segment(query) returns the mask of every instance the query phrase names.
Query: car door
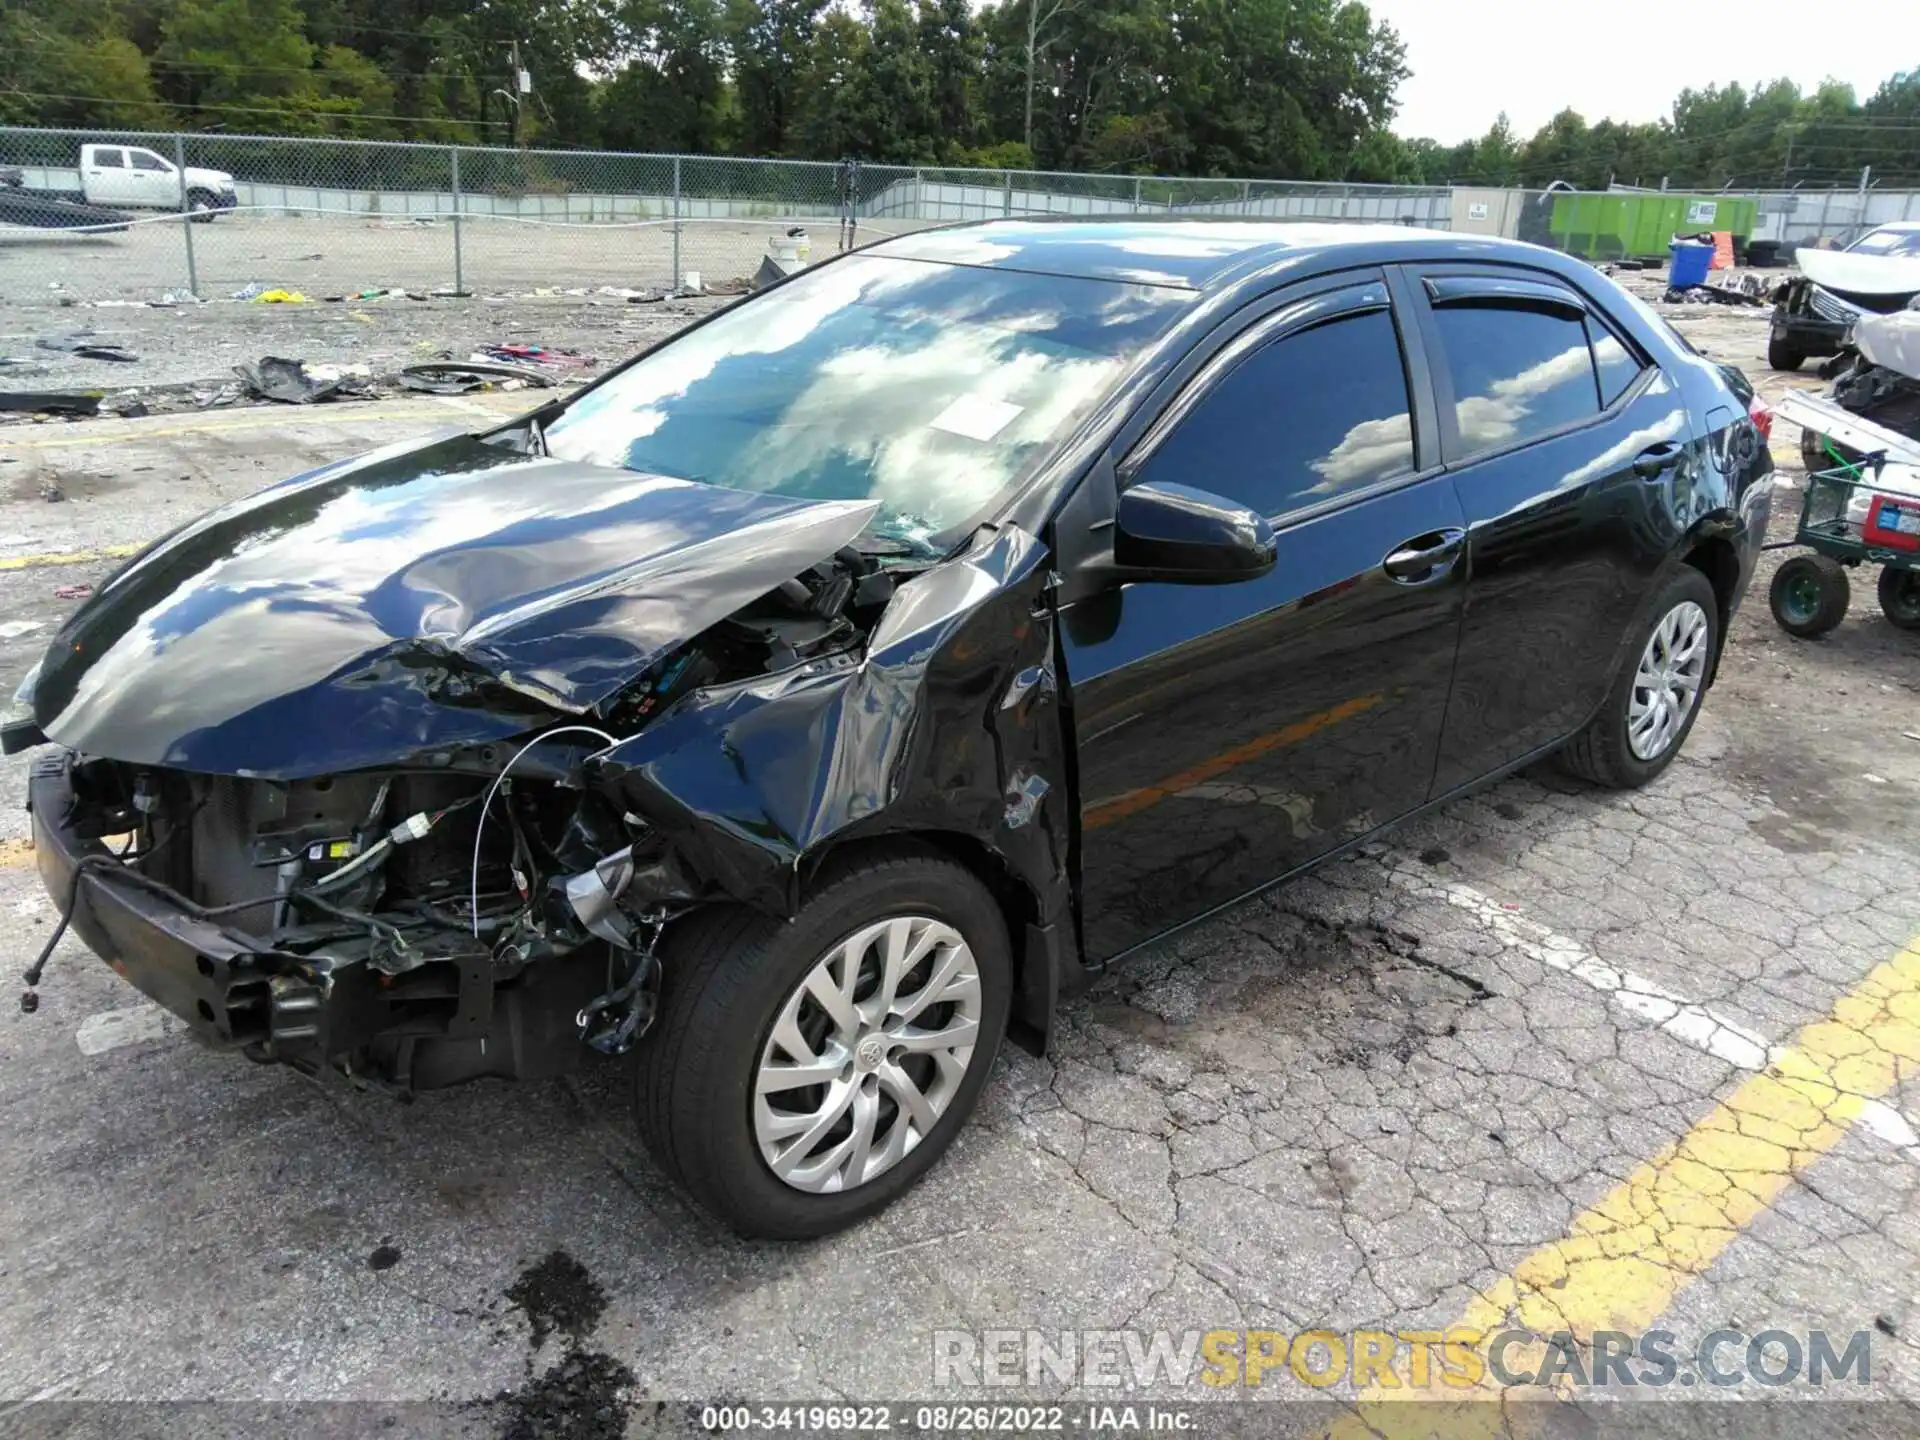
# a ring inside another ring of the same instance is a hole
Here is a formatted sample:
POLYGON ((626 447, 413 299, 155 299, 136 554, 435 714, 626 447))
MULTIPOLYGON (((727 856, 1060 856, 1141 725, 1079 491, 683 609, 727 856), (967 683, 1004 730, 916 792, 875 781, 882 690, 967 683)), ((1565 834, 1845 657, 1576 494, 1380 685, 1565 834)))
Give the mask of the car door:
POLYGON ((133 199, 130 189, 130 172, 127 168, 124 149, 118 147, 97 146, 89 148, 82 190, 88 200, 106 204, 127 204, 133 199))
POLYGON ((172 165, 153 152, 141 149, 129 149, 127 155, 130 167, 128 173, 131 185, 135 192, 131 203, 157 208, 180 208, 181 200, 178 179, 172 165))
MULTIPOLYGON (((1083 953, 1101 960, 1246 893, 1424 802, 1431 780, 1461 616, 1461 511, 1430 442, 1431 404, 1416 350, 1412 378, 1387 284, 1375 278, 1292 301, 1242 331, 1202 366, 1118 464, 1114 484, 1175 482, 1238 501, 1272 519, 1278 563, 1262 578, 1218 585, 1130 584, 1063 596, 1059 625, 1077 749, 1083 953)), ((1086 541, 1071 530, 1071 504, 1056 529, 1065 556, 1086 541)))
POLYGON ((1441 444, 1467 517, 1468 576, 1459 658, 1434 780, 1440 795, 1528 757, 1579 729, 1605 696, 1622 645, 1653 577, 1680 538, 1674 518, 1688 507, 1679 496, 1699 483, 1703 453, 1680 389, 1585 297, 1542 272, 1434 267, 1420 271, 1416 294, 1438 404, 1441 444))

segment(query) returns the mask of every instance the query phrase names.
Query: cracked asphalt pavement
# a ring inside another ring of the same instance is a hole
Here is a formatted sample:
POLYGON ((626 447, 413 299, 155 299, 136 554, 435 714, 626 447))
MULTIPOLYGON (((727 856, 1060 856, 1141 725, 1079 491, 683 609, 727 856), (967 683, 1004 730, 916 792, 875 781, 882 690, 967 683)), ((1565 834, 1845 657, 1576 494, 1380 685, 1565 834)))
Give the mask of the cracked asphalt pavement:
MULTIPOLYGON (((301 1411, 303 1428, 410 1428, 418 1401, 477 1435, 686 1429, 704 1402, 847 1399, 1154 1401, 1192 1407, 1203 1430, 1246 1426, 1244 1400, 1315 1402, 1259 1411, 1261 1433, 1496 1433, 1631 1421, 1660 1433, 1913 1433, 1920 1386, 1920 643, 1887 624, 1857 583, 1855 613, 1825 641, 1794 642, 1766 614, 1770 553, 1732 632, 1720 675, 1683 759, 1647 791, 1612 795, 1541 770, 1507 780, 1118 966, 1064 1012, 1048 1059, 1006 1051, 973 1123, 927 1182, 874 1222, 810 1246, 746 1244, 687 1207, 637 1146, 621 1066, 599 1062, 564 1082, 472 1085, 398 1104, 202 1051, 73 940, 57 950, 36 1013, 1 1020, 0 1424, 20 1426, 68 1401, 235 1401, 194 1415, 209 1432, 258 1401, 363 1402, 301 1411), (1382 1378, 1269 1363, 1256 1387, 1240 1358, 1303 1332, 1442 1332, 1519 1330, 1509 1368, 1540 1370, 1541 1342, 1564 1330, 1588 1356, 1600 1332, 1672 1331, 1684 1356, 1711 1331, 1870 1338, 1870 1378, 1690 1387, 1502 1387, 1489 1375, 1439 1393, 1457 1409, 1413 1411, 1382 1378), (1238 1384, 1153 1373, 1116 1388, 1021 1363, 1024 1332, 1232 1333, 1238 1384), (1014 1332, 1015 1374, 994 1373, 992 1332, 1014 1332), (977 1367, 935 1375, 940 1345, 977 1367)), ((0 427, 0 679, 10 690, 75 600, 132 546, 219 500, 318 461, 509 406, 512 396, 0 427)), ((0 963, 16 975, 39 948, 55 913, 32 870, 18 756, 0 769, 0 963)), ((1759 374, 1763 323, 1705 316, 1689 334, 1759 374)), ((1791 535, 1798 432, 1781 424, 1774 538, 1791 535)), ((93 1433, 142 1433, 141 1411, 90 1411, 93 1433)))

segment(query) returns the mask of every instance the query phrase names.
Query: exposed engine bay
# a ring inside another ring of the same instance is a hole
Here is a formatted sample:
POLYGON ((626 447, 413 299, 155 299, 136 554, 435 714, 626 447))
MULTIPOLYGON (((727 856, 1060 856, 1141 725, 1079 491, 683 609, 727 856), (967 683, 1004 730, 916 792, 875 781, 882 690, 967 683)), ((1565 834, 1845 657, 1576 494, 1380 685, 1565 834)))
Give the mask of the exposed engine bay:
POLYGON ((659 973, 654 949, 665 924, 712 892, 682 868, 659 830, 594 785, 595 758, 630 739, 686 697, 803 669, 859 649, 911 570, 847 546, 673 649, 587 716, 552 715, 559 724, 534 737, 432 749, 407 766, 290 779, 218 775, 78 755, 66 762, 66 832, 103 850, 77 865, 72 882, 100 867, 243 943, 228 961, 197 955, 199 972, 224 998, 193 1002, 217 1043, 265 1060, 402 1089, 431 1088, 480 1075, 538 1076, 570 1068, 582 1043, 609 1055, 626 1051, 650 1022, 659 973), (538 978, 538 1003, 524 1003, 529 979, 538 978))

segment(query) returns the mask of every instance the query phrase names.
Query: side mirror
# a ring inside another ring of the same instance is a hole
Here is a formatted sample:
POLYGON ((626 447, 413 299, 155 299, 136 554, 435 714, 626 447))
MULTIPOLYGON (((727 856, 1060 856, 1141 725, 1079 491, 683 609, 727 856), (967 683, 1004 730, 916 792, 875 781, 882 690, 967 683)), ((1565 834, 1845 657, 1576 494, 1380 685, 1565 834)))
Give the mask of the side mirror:
POLYGON ((1258 577, 1274 568, 1277 544, 1267 520, 1250 509, 1216 495, 1180 484, 1138 484, 1119 493, 1113 539, 1114 563, 1122 579, 1196 584, 1227 583, 1258 577))

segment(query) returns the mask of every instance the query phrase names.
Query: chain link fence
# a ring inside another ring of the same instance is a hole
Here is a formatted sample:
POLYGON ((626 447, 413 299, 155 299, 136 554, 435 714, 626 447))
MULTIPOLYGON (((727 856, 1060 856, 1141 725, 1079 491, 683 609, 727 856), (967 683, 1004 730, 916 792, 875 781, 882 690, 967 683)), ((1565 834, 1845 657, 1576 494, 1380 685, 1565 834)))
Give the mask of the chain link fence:
POLYGON ((1446 224, 1445 189, 944 169, 602 152, 515 150, 244 136, 0 129, 0 303, 19 304, 77 296, 93 299, 226 298, 254 286, 306 295, 355 297, 393 289, 422 293, 525 293, 736 288, 754 276, 771 240, 799 227, 810 257, 914 228, 994 217, 1032 215, 1227 215, 1446 224))

